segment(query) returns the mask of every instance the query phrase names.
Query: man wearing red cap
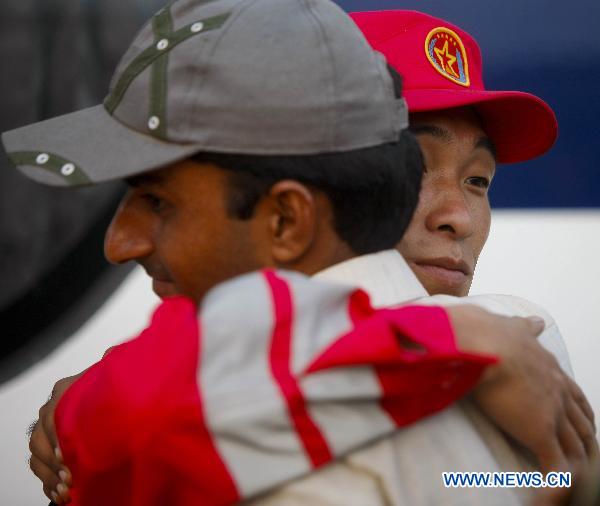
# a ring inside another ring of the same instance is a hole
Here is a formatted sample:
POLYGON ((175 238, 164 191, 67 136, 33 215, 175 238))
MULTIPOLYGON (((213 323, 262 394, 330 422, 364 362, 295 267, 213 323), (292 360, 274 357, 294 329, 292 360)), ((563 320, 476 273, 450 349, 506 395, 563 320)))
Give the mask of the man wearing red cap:
POLYGON ((482 76, 482 59, 478 44, 467 32, 443 20, 419 12, 398 10, 351 13, 352 17, 373 47, 385 56, 389 64, 402 75, 403 94, 409 106, 411 130, 416 134, 425 158, 426 169, 418 208, 399 249, 429 294, 444 293, 463 297, 469 290, 477 259, 488 236, 490 225, 490 210, 487 190, 493 177, 496 163, 511 163, 527 161, 548 152, 557 137, 557 122, 553 111, 543 100, 531 94, 517 91, 486 91, 482 76))
MULTIPOLYGON (((490 230, 490 207, 487 191, 494 174, 496 162, 511 163, 526 161, 543 154, 551 147, 557 137, 557 122, 552 110, 542 99, 523 92, 486 90, 483 82, 481 53, 475 40, 467 33, 446 21, 414 11, 376 11, 350 14, 368 40, 402 76, 403 94, 409 105, 411 129, 416 135, 424 155, 425 169, 419 204, 409 227, 398 248, 429 294, 468 295, 477 260, 490 230)), ((331 498, 374 504, 480 504, 482 500, 494 504, 520 504, 528 498, 529 490, 443 489, 439 475, 444 471, 498 471, 531 469, 531 461, 468 403, 464 403, 355 454, 314 476, 286 487, 259 504, 320 504, 331 498)), ((495 299, 506 306, 520 306, 538 315, 541 310, 528 301, 512 298, 495 299)), ((551 318, 545 315, 557 338, 561 339, 551 318)))

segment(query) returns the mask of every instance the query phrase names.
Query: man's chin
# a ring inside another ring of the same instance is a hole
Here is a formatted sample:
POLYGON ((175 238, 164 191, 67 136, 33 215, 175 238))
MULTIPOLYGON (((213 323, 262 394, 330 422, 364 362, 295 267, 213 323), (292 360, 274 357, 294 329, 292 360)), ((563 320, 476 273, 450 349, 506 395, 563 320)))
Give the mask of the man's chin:
POLYGON ((152 288, 154 292, 159 298, 163 299, 169 297, 180 295, 175 286, 172 282, 166 281, 157 280, 153 279, 152 282, 152 288))
POLYGON ((431 283, 427 284, 423 284, 428 294, 432 296, 435 295, 448 295, 456 297, 462 297, 468 295, 468 287, 466 288, 460 287, 462 288, 452 287, 454 286, 441 285, 437 283, 431 283))

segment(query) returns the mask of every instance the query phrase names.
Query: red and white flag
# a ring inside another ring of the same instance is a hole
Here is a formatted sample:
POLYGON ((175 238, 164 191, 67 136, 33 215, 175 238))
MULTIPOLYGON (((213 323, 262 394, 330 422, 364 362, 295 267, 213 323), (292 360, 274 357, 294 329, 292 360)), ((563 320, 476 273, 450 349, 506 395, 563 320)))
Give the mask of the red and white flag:
POLYGON ((149 506, 154 505, 229 505, 247 499, 314 470, 347 453, 445 407, 467 393, 493 359, 458 351, 447 315, 443 308, 412 306, 374 311, 365 292, 349 287, 311 279, 296 273, 264 271, 245 275, 219 285, 207 295, 199 312, 191 300, 179 296, 164 301, 154 314, 150 326, 136 338, 117 347, 90 369, 65 393, 56 410, 57 431, 64 458, 73 475, 73 505, 149 506))

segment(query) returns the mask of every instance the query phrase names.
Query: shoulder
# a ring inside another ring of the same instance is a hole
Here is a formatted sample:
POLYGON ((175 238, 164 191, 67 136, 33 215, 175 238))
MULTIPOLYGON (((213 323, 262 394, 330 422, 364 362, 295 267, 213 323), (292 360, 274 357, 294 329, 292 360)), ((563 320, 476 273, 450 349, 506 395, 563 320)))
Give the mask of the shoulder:
POLYGON ((423 298, 413 302, 419 304, 450 306, 454 305, 469 304, 475 305, 494 313, 506 316, 517 316, 521 317, 536 316, 541 317, 545 322, 547 328, 556 325, 552 316, 543 308, 537 304, 526 299, 517 296, 498 294, 487 294, 483 295, 475 295, 463 297, 456 297, 448 295, 437 295, 423 298))
POLYGON ((448 306, 464 304, 472 304, 487 310, 493 313, 509 317, 513 316, 522 317, 536 316, 542 318, 545 323, 545 328, 538 338, 540 344, 555 356, 561 367, 569 376, 573 377, 573 373, 568 352, 562 335, 553 317, 541 306, 529 300, 517 296, 498 294, 486 294, 463 297, 456 297, 445 295, 438 295, 424 298, 414 302, 419 304, 448 306))

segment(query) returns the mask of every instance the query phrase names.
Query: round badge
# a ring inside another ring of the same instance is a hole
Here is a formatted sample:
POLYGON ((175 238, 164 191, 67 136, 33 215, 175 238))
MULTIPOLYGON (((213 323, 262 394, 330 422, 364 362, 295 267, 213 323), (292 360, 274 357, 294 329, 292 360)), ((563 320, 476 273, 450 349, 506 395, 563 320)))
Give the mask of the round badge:
POLYGON ((425 42, 425 52, 429 61, 432 65, 440 74, 454 82, 463 86, 470 86, 467 55, 463 44, 459 36, 453 31, 444 27, 438 27, 430 31, 425 42))

